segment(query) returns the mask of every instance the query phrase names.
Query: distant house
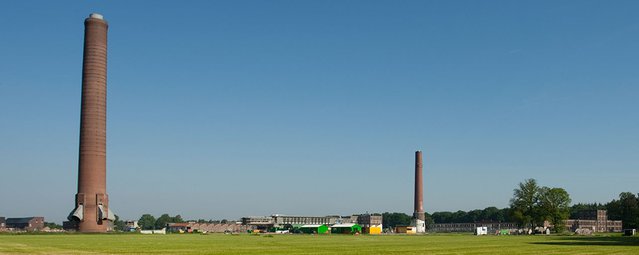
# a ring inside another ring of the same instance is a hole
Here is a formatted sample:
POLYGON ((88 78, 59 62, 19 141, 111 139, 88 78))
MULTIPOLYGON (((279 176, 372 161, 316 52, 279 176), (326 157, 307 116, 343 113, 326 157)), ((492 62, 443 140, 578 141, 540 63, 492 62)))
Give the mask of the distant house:
POLYGON ((126 231, 134 232, 135 231, 138 229, 139 229, 138 221, 134 220, 130 220, 125 222, 126 226, 126 231))
POLYGON ((26 217, 24 218, 6 218, 6 223, 5 221, 6 228, 10 228, 23 230, 28 231, 38 231, 44 229, 44 217, 26 217))
POLYGON ((362 228, 362 233, 367 234, 381 234, 383 228, 382 223, 383 219, 381 214, 362 214, 357 217, 357 222, 362 228))
POLYGON ((0 217, 0 229, 2 229, 6 228, 6 218, 4 217, 0 217))
POLYGON ((192 226, 193 223, 185 222, 183 223, 168 223, 167 226, 167 231, 175 233, 182 233, 187 232, 189 233, 193 231, 192 226))

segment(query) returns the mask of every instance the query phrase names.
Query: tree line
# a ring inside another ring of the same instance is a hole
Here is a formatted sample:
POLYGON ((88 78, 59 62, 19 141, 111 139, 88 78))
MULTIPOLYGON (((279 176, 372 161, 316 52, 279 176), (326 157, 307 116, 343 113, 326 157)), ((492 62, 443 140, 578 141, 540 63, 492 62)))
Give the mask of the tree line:
POLYGON ((165 227, 169 223, 197 222, 198 223, 218 223, 225 224, 229 221, 225 219, 221 220, 206 220, 202 219, 194 220, 184 220, 181 215, 171 216, 168 214, 163 214, 156 219, 153 215, 149 214, 143 214, 138 221, 138 225, 142 230, 161 229, 165 227))
MULTIPOLYGON (((587 210, 607 210, 608 220, 623 220, 623 228, 639 228, 639 194, 628 192, 622 192, 618 198, 604 204, 598 203, 581 203, 570 205, 571 201, 570 196, 563 188, 547 187, 539 186, 535 179, 527 179, 516 187, 513 191, 513 197, 510 201, 510 207, 506 208, 488 207, 484 209, 465 211, 460 210, 455 212, 443 211, 430 214, 426 213, 427 225, 435 223, 467 223, 490 222, 514 222, 523 227, 532 227, 541 226, 544 221, 548 221, 554 225, 556 231, 563 231, 565 220, 570 218, 575 219, 579 217, 580 212, 587 210)), ((412 216, 404 213, 394 212, 387 212, 382 214, 384 227, 405 226, 411 224, 412 216)))

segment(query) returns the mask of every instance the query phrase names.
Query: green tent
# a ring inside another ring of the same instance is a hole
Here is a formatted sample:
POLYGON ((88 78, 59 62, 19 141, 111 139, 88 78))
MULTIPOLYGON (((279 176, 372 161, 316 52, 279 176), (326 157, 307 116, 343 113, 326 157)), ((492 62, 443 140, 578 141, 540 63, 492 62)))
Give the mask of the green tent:
POLYGON ((356 224, 336 224, 331 227, 331 233, 338 234, 351 234, 362 233, 362 229, 360 225, 356 224))
POLYGON ((326 225, 303 225, 298 228, 298 229, 300 232, 310 234, 324 234, 328 232, 328 226, 326 225))

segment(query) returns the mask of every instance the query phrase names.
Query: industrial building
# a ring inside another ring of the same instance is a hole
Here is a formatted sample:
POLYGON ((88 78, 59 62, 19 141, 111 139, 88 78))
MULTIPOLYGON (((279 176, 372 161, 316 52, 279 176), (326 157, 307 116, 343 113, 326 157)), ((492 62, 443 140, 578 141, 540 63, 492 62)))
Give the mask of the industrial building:
MULTIPOLYGON (((574 232, 579 229, 586 229, 591 230, 594 232, 622 232, 622 221, 608 219, 606 210, 586 210, 578 213, 577 219, 570 219, 566 220, 565 225, 566 229, 572 232, 574 232)), ((428 229, 431 232, 473 232, 479 227, 487 227, 489 233, 506 229, 508 230, 519 229, 519 227, 516 223, 508 222, 478 222, 476 223, 443 223, 431 224, 428 229)), ((544 227, 553 227, 548 221, 544 222, 544 227)))
POLYGON ((383 219, 381 214, 361 214, 363 215, 359 215, 356 221, 362 228, 362 233, 367 234, 381 234, 382 232, 382 223, 383 219))
POLYGON ((243 233, 253 229, 253 226, 249 226, 234 222, 220 223, 207 223, 187 222, 182 223, 168 223, 166 227, 166 231, 173 233, 190 233, 194 232, 207 233, 243 233))
POLYGON ((609 220, 607 214, 607 210, 585 210, 578 213, 577 219, 570 219, 566 220, 565 225, 568 230, 575 231, 578 229, 589 229, 595 232, 623 232, 622 221, 618 220, 609 220))
POLYGON ((4 219, 4 218, 0 219, 0 225, 2 225, 7 229, 19 230, 28 231, 39 231, 44 229, 44 217, 25 217, 23 218, 8 218, 4 219), (4 223, 1 222, 4 221, 4 223))
POLYGON ((508 222, 478 222, 476 223, 438 223, 429 225, 428 232, 474 232, 479 227, 486 227, 488 232, 492 233, 496 231, 507 229, 517 229, 519 228, 516 223, 508 222))
POLYGON ((263 230, 274 228, 279 229, 296 225, 318 224, 333 225, 342 221, 343 218, 339 216, 292 216, 275 214, 270 216, 246 217, 241 219, 243 225, 253 226, 259 229, 265 229, 263 230))
POLYGON ((330 228, 332 233, 336 233, 332 229, 336 226, 348 225, 351 230, 347 231, 351 233, 354 225, 357 233, 378 234, 382 232, 382 214, 366 214, 345 216, 330 215, 332 216, 292 216, 276 214, 269 216, 245 217, 241 219, 243 225, 250 226, 259 230, 274 232, 278 230, 291 229, 305 225, 325 225, 330 228))

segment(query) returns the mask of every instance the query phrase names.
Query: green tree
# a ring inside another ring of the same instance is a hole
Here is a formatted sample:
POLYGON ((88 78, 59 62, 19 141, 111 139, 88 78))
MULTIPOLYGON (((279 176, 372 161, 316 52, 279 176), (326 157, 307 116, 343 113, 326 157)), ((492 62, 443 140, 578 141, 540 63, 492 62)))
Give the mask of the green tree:
POLYGON ((599 203, 579 203, 571 206, 570 211, 570 217, 568 218, 575 219, 580 218, 581 212, 585 211, 598 210, 607 210, 606 206, 599 203))
POLYGON ((138 222, 139 227, 144 230, 148 230, 156 228, 155 227, 156 221, 155 217, 149 214, 145 214, 143 215, 142 215, 138 222))
POLYGON ((431 215, 426 212, 425 213, 425 223, 428 229, 433 223, 434 225, 434 222, 432 216, 433 215, 431 215))
POLYGON ((126 229, 126 223, 123 221, 119 219, 121 218, 117 215, 115 215, 114 228, 114 230, 119 231, 125 231, 126 229))
POLYGON ((497 219, 500 218, 504 218, 499 216, 500 212, 500 211, 498 208, 494 207, 487 207, 481 211, 481 214, 480 221, 485 221, 500 222, 504 220, 502 219, 497 219))
POLYGON ((173 217, 172 217, 167 214, 163 214, 158 218, 156 219, 155 224, 155 228, 157 229, 161 229, 165 227, 168 223, 172 223, 173 221, 173 217))
POLYGON ((608 211, 608 215, 610 219, 619 220, 623 220, 623 228, 639 228, 639 198, 634 194, 630 192, 624 192, 619 194, 619 200, 613 200, 605 205, 608 211))
POLYGON ((449 212, 446 211, 442 212, 435 212, 432 214, 432 218, 435 224, 436 223, 451 223, 452 216, 452 212, 449 212))
POLYGON ((539 198, 539 192, 540 188, 537 184, 536 179, 528 179, 523 182, 519 183, 519 187, 514 190, 513 198, 511 199, 510 204, 512 211, 512 215, 514 219, 518 223, 523 226, 534 226, 539 217, 538 210, 537 206, 539 198))
POLYGON ((499 220, 497 221, 504 222, 513 222, 515 221, 512 216, 512 209, 510 208, 502 208, 504 209, 500 209, 500 212, 497 217, 499 218, 497 219, 502 219, 504 220, 499 220))
POLYGON ((450 212, 435 212, 429 217, 433 223, 462 223, 485 222, 506 222, 511 220, 507 217, 510 209, 506 208, 502 209, 499 209, 495 207, 488 207, 482 210, 472 210, 467 212, 463 211, 458 211, 454 213, 450 212))
POLYGON ((184 222, 183 217, 182 219, 181 215, 177 214, 179 215, 177 215, 173 217, 172 218, 172 222, 175 223, 180 223, 184 222))
POLYGON ((563 188, 555 188, 541 187, 539 191, 538 199, 539 207, 538 213, 541 220, 548 220, 554 225, 555 231, 562 232, 565 228, 565 220, 567 220, 570 214, 570 206, 571 200, 569 195, 563 188))
POLYGON ((386 212, 382 214, 383 219, 382 217, 383 222, 382 223, 384 227, 393 228, 396 226, 406 226, 410 225, 412 218, 412 216, 410 216, 404 213, 400 213, 396 212, 392 213, 386 212))
POLYGON ((464 217, 464 222, 472 223, 476 222, 485 221, 485 220, 483 217, 483 211, 481 210, 475 209, 477 210, 472 210, 467 212, 464 217))
POLYGON ((458 210, 452 214, 451 221, 452 222, 458 223, 459 222, 466 222, 466 220, 467 212, 460 210, 458 210))
POLYGON ((51 229, 60 229, 64 228, 60 225, 53 222, 45 222, 44 225, 45 227, 49 227, 51 229))

